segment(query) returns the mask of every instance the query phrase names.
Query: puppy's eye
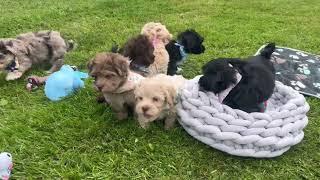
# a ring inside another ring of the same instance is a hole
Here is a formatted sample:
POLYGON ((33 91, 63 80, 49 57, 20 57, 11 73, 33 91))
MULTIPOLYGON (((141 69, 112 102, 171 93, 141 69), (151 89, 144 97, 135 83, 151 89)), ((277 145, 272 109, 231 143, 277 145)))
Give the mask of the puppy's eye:
POLYGON ((109 75, 105 75, 105 78, 109 79, 114 77, 114 75, 112 74, 107 74, 109 75))
POLYGON ((143 101, 143 97, 139 96, 138 98, 137 96, 137 100, 141 101, 142 99, 143 101))
POLYGON ((159 100, 159 98, 157 97, 153 97, 152 101, 153 99, 153 102, 158 102, 159 100))

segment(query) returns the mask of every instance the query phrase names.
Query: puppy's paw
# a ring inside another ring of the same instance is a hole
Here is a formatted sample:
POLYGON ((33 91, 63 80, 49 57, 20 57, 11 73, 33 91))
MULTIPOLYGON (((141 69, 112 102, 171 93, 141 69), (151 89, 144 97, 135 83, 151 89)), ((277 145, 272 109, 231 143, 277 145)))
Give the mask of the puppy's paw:
POLYGON ((169 130, 173 128, 175 126, 173 125, 168 125, 166 124, 164 128, 166 129, 164 130, 169 130))
POLYGON ((50 70, 44 72, 48 75, 54 73, 50 70))
POLYGON ((140 120, 139 123, 140 127, 144 129, 148 129, 150 125, 151 124, 140 120))
POLYGON ((118 120, 123 120, 128 118, 128 113, 126 112, 117 112, 117 114, 116 115, 118 120))
POLYGON ((11 72, 7 74, 6 79, 7 81, 19 79, 22 75, 22 72, 16 71, 12 72, 11 72))
POLYGON ((165 125, 164 126, 165 130, 167 130, 172 129, 175 125, 175 119, 173 118, 169 118, 165 119, 165 125))

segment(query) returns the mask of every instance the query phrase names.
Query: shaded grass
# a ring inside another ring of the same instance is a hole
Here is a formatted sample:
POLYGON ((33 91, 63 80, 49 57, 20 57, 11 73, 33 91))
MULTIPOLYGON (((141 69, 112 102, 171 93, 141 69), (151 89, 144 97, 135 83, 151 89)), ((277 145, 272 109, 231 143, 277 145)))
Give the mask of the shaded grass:
MULTIPOLYGON (((319 177, 320 159, 319 100, 314 98, 308 98, 311 108, 309 115, 309 124, 305 130, 305 139, 282 156, 274 159, 257 159, 233 157, 211 148, 193 139, 179 125, 173 131, 164 131, 162 124, 156 123, 147 131, 138 128, 137 123, 131 119, 121 122, 116 121, 109 108, 95 102, 95 92, 91 86, 91 80, 86 81, 86 88, 60 102, 51 102, 46 99, 42 90, 30 93, 24 89, 25 82, 21 80, 7 83, 1 77, 0 86, 0 99, 7 101, 7 105, 0 106, 0 151, 8 151, 13 154, 15 163, 13 179, 38 178, 50 179, 55 178, 70 178, 74 179, 91 178, 123 178, 142 179, 146 178, 177 179, 234 179, 238 178, 255 179, 315 179, 319 177)), ((85 1, 61 1, 1 0, 0 37, 11 37, 23 32, 50 29, 61 31, 64 36, 76 40, 78 48, 66 56, 66 63, 80 66, 84 69, 87 61, 97 52, 108 50, 114 41, 122 43, 129 37, 138 33, 145 22, 162 21, 174 35, 187 28, 194 28, 205 36, 206 53, 200 56, 190 56, 184 67, 184 76, 190 78, 200 73, 202 64, 215 57, 230 56, 234 57, 251 55, 265 42, 274 41, 281 45, 316 53, 319 53, 320 33, 320 2, 315 0, 298 1, 294 0, 248 1, 250 0, 236 1, 200 0, 196 1, 180 0, 145 1, 141 0, 85 1)))

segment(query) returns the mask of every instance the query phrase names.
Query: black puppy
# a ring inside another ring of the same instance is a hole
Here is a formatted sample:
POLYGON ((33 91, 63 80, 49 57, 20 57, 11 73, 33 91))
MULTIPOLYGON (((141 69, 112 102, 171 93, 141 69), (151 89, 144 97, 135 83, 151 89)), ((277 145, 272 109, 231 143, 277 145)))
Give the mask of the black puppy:
POLYGON ((169 55, 169 61, 167 74, 169 75, 173 75, 177 73, 178 67, 178 66, 182 64, 185 59, 186 61, 187 55, 188 54, 200 54, 204 52, 206 48, 202 45, 204 38, 200 35, 194 30, 192 29, 184 31, 177 36, 177 40, 172 40, 166 45, 166 49, 169 55))
POLYGON ((271 56, 275 49, 275 43, 270 43, 262 50, 260 55, 248 57, 244 61, 237 58, 222 58, 208 62, 202 69, 204 75, 200 78, 199 83, 201 88, 207 91, 211 91, 217 94, 225 90, 230 86, 235 85, 233 88, 224 99, 223 103, 234 109, 239 109, 248 112, 262 112, 264 109, 262 104, 271 97, 275 86, 275 70, 271 61, 270 60, 271 56), (242 76, 241 79, 237 84, 237 80, 236 76, 238 72, 242 76))

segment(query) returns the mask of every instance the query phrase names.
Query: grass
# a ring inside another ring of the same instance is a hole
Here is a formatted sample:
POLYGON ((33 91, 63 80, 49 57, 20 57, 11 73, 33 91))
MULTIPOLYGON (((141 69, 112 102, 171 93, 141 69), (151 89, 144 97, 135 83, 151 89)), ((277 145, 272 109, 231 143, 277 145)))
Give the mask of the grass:
MULTIPOLYGON (((160 124, 154 124, 148 131, 138 128, 137 122, 131 119, 121 122, 117 121, 109 108, 95 102, 96 94, 91 85, 92 81, 88 80, 84 89, 60 102, 51 102, 44 96, 43 89, 30 93, 25 90, 25 83, 23 79, 7 83, 1 76, 0 85, 0 151, 7 151, 13 154, 15 164, 12 179, 51 179, 55 178, 72 179, 147 179, 152 178, 169 179, 319 179, 320 157, 319 149, 320 129, 320 100, 313 98, 308 98, 311 108, 309 115, 309 124, 305 130, 305 137, 303 141, 278 158, 266 159, 243 158, 231 156, 211 148, 190 137, 179 125, 173 131, 165 131, 160 124)), ((86 62, 96 53, 107 50, 111 47, 113 40, 122 43, 129 37, 138 33, 145 22, 159 21, 167 25, 168 29, 174 34, 187 28, 194 28, 205 36, 206 53, 200 56, 191 56, 184 66, 184 76, 190 78, 200 73, 202 64, 214 57, 229 56, 235 57, 251 55, 265 42, 274 41, 281 45, 316 53, 320 52, 320 13, 320 0, 272 0, 268 1, 250 0, 221 0, 154 0, 150 1, 136 0, 82 0, 57 1, 43 0, 39 1, 27 0, 1 0, 0 37, 12 37, 22 32, 50 29, 61 31, 64 36, 75 40, 79 45, 77 49, 66 56, 66 63, 79 66, 84 70, 86 62)), ((38 69, 32 73, 43 74, 38 69)))

